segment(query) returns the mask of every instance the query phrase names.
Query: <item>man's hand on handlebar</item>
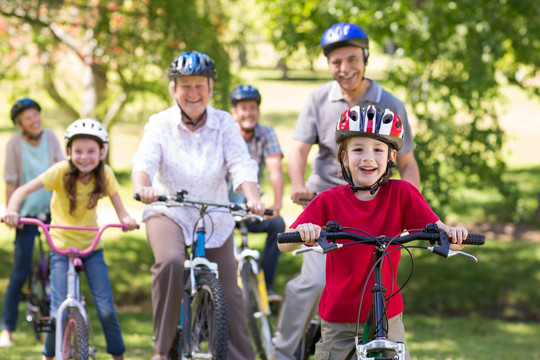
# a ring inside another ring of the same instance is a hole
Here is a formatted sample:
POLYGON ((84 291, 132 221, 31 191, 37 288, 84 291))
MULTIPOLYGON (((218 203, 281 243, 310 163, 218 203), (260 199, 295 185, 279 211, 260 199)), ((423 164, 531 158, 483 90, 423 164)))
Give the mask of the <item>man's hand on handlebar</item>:
POLYGON ((304 206, 308 204, 310 200, 314 198, 315 197, 315 193, 304 186, 292 186, 291 193, 291 198, 294 203, 304 206))
POLYGON ((468 234, 468 229, 459 226, 453 227, 448 226, 439 220, 436 225, 441 229, 447 234, 451 241, 450 249, 455 250, 459 250, 465 247, 467 245, 461 245, 463 241, 467 238, 468 234))

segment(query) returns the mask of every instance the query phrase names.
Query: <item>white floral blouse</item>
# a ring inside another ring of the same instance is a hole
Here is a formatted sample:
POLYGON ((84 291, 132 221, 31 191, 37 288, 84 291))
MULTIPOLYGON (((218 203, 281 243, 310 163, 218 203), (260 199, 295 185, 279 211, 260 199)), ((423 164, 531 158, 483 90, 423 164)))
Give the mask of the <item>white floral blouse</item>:
MULTIPOLYGON (((142 171, 147 173, 152 181, 152 186, 159 195, 174 195, 179 190, 187 190, 190 198, 228 203, 228 194, 226 180, 227 172, 232 176, 234 189, 238 188, 244 182, 257 182, 258 165, 251 159, 245 143, 230 113, 207 106, 207 119, 205 125, 194 131, 189 130, 181 120, 181 114, 179 106, 175 105, 165 110, 151 116, 147 124, 139 147, 132 160, 132 172, 142 171)), ((147 205, 143 213, 143 221, 153 214, 162 213, 173 220, 182 228, 187 246, 191 245, 197 220, 199 216, 198 211, 189 207, 170 207, 147 205)), ((216 248, 222 246, 234 229, 234 220, 228 212, 213 212, 205 218, 206 230, 206 248, 216 248)))

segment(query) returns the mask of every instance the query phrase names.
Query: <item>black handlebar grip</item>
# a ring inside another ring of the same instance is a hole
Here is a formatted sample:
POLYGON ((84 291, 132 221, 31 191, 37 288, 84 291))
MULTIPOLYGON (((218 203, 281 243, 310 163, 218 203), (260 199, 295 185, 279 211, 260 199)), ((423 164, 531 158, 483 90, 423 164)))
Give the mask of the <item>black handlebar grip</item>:
MULTIPOLYGON (((160 195, 159 197, 158 195, 158 201, 166 201, 167 199, 168 198, 164 195, 160 195)), ((140 195, 137 193, 136 192, 133 196, 134 199, 138 201, 141 201, 140 195)))
POLYGON ((484 245, 485 243, 485 236, 481 234, 468 234, 468 237, 464 240, 463 240, 462 244, 471 245, 484 245))
POLYGON ((285 243, 304 243, 304 242, 301 237, 300 233, 296 232, 284 232, 282 233, 278 233, 277 238, 278 243, 284 244, 285 243))
POLYGON ((274 214, 274 210, 270 209, 265 209, 264 215, 269 216, 273 216, 274 214))

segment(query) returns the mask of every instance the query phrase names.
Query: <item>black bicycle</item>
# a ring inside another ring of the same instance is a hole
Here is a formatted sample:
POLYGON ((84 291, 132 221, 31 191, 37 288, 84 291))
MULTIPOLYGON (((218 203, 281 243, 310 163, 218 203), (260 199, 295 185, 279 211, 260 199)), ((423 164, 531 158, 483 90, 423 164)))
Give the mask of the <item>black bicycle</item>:
MULTIPOLYGON (((374 257, 374 264, 372 270, 374 284, 371 290, 373 294, 373 303, 370 309, 370 314, 364 327, 363 336, 359 335, 360 326, 357 321, 357 328, 355 340, 356 355, 358 360, 405 360, 406 344, 388 340, 388 321, 386 310, 385 289, 382 282, 382 262, 393 251, 404 249, 408 251, 411 257, 410 248, 418 248, 427 250, 446 258, 458 255, 466 256, 477 262, 477 258, 463 251, 450 250, 451 243, 445 232, 438 228, 436 224, 429 224, 419 232, 411 232, 406 235, 391 237, 381 235, 376 237, 358 234, 361 230, 353 228, 343 228, 336 222, 329 222, 323 229, 318 240, 318 246, 304 248, 293 251, 293 255, 309 251, 315 251, 321 253, 327 253, 348 246, 360 244, 375 246, 374 257), (405 246, 405 244, 417 240, 429 241, 433 245, 428 247, 418 246, 405 246), (352 242, 342 243, 337 243, 336 240, 352 240, 352 242), (399 245, 399 248, 389 247, 392 245, 399 245)), ((278 235, 278 243, 303 243, 299 233, 295 232, 286 232, 278 235)), ((461 244, 474 245, 483 245, 485 241, 485 236, 478 234, 470 234, 461 244)), ((404 284, 396 293, 390 295, 390 298, 403 289, 404 284)), ((362 299, 364 294, 359 298, 362 299)))
MULTIPOLYGON (((37 341, 42 341, 42 334, 46 332, 54 332, 54 322, 49 315, 50 303, 49 258, 44 249, 40 231, 35 237, 38 249, 37 255, 35 252, 32 261, 27 283, 27 287, 23 290, 22 295, 27 307, 25 318, 32 326, 34 336, 37 341)), ((51 221, 49 213, 33 213, 26 216, 29 218, 35 218, 47 223, 51 221)))

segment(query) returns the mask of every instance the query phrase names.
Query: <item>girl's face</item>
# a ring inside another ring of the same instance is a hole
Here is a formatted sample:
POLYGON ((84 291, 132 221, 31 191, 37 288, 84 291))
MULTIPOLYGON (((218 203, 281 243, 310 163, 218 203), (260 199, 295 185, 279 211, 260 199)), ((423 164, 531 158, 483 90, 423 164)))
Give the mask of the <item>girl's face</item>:
POLYGON ((105 155, 105 148, 100 147, 100 144, 96 140, 89 138, 77 138, 72 141, 71 145, 68 149, 68 156, 70 156, 75 167, 79 170, 81 174, 86 174, 92 172, 98 165, 105 155))
MULTIPOLYGON (((383 175, 387 167, 389 146, 382 141, 367 137, 355 137, 347 140, 344 147, 343 160, 345 165, 349 168, 354 182, 356 186, 372 186, 383 175)), ((393 162, 397 154, 396 150, 392 149, 390 154, 390 158, 393 162)))

